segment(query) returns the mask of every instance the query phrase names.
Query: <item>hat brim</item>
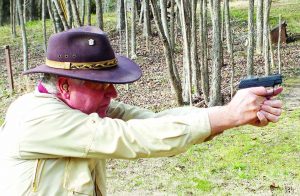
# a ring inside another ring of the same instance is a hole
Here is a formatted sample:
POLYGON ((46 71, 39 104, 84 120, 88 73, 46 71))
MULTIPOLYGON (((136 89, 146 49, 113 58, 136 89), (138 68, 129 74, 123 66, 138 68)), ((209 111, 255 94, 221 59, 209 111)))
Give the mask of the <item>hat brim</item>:
POLYGON ((45 73, 68 77, 77 79, 93 81, 94 82, 106 83, 119 84, 131 83, 137 80, 142 76, 142 72, 139 66, 134 62, 124 56, 116 55, 116 57, 118 60, 118 65, 111 68, 107 68, 99 70, 70 70, 53 68, 48 66, 44 64, 28 70, 23 72, 24 75, 38 73, 45 73))

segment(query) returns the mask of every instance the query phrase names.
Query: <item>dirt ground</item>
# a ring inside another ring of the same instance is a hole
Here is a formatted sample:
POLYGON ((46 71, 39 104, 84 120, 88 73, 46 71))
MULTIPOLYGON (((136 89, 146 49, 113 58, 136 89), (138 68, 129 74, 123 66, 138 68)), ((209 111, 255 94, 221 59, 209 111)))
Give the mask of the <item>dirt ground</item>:
POLYGON ((287 110, 292 110, 300 107, 300 76, 298 76, 295 80, 295 81, 289 84, 289 89, 287 91, 289 92, 284 93, 285 101, 285 106, 287 110))

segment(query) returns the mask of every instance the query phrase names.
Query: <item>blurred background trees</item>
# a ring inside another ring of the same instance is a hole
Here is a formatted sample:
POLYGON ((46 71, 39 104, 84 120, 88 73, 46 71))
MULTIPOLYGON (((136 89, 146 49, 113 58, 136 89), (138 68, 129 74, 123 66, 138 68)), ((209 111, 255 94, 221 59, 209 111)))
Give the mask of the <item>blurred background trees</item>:
MULTIPOLYGON (((231 27, 230 6, 231 1, 227 0, 222 1, 216 0, 0 0, 0 25, 10 24, 12 37, 16 37, 16 25, 21 26, 23 45, 24 71, 28 68, 27 40, 26 35, 26 22, 36 20, 43 20, 44 47, 45 51, 47 38, 45 20, 51 20, 53 24, 53 33, 60 32, 75 27, 86 25, 94 25, 106 31, 104 13, 112 13, 117 19, 115 29, 119 36, 119 52, 125 54, 134 60, 139 56, 138 45, 145 44, 148 51, 150 50, 150 38, 158 34, 164 48, 165 64, 168 69, 170 85, 178 105, 191 104, 200 96, 206 106, 222 105, 224 101, 222 95, 221 84, 223 80, 221 70, 224 65, 224 56, 229 56, 230 73, 231 77, 228 87, 233 96, 235 84, 234 60, 235 50, 233 42, 234 40, 231 27), (144 43, 137 42, 137 29, 143 29, 144 43), (179 56, 183 56, 180 65, 175 60, 179 56), (91 19, 91 15, 95 16, 95 25, 91 19)), ((272 45, 269 38, 270 31, 269 20, 269 14, 272 0, 265 1, 259 0, 254 4, 254 0, 249 0, 248 25, 248 35, 246 40, 247 66, 247 76, 254 75, 253 60, 255 54, 261 55, 263 51, 265 65, 264 69, 267 76, 271 73, 270 64, 272 57, 272 45), (254 18, 254 6, 256 6, 256 29, 254 18)))

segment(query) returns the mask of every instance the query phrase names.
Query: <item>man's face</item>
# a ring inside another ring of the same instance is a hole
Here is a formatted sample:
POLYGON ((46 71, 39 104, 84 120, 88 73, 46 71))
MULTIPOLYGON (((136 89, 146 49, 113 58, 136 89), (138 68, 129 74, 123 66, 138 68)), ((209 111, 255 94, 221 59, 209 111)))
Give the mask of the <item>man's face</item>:
POLYGON ((61 91, 63 91, 64 95, 61 93, 63 101, 68 104, 72 108, 77 109, 87 114, 90 114, 96 112, 101 117, 105 117, 109 105, 112 98, 117 98, 117 93, 115 87, 111 84, 96 83, 94 82, 77 80, 73 79, 68 79, 64 78, 57 83, 61 86, 61 91))

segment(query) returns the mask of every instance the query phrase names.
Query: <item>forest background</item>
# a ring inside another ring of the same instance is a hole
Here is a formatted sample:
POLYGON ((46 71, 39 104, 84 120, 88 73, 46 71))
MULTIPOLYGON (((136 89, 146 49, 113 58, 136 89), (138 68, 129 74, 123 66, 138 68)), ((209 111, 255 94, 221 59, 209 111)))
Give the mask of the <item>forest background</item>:
POLYGON ((237 85, 241 78, 251 75, 265 75, 280 73, 284 75, 285 94, 281 98, 286 100, 285 112, 280 122, 261 129, 250 127, 236 128, 209 142, 194 147, 182 155, 170 158, 150 159, 141 159, 133 161, 119 160, 110 160, 108 165, 109 189, 110 194, 168 195, 173 194, 187 195, 220 193, 225 195, 238 194, 300 194, 300 133, 299 85, 300 46, 297 40, 300 32, 300 0, 264 1, 217 1, 213 0, 185 1, 181 0, 163 1, 117 1, 109 0, 105 1, 47 0, 2 0, 0 6, 0 46, 9 45, 10 49, 14 82, 14 89, 12 93, 8 80, 4 48, 0 53, 1 74, 0 83, 0 125, 3 121, 8 105, 18 96, 32 90, 35 84, 35 77, 25 78, 20 72, 44 62, 45 44, 50 34, 76 26, 91 24, 101 27, 108 35, 116 52, 128 56, 138 62, 144 74, 141 80, 133 84, 117 86, 120 95, 118 100, 158 111, 180 105, 191 105, 202 107, 226 104, 237 89, 237 85), (269 31, 280 23, 286 20, 288 43, 283 43, 281 39, 274 44, 269 36, 269 31), (263 8, 259 8, 260 2, 265 2, 263 8), (296 99, 287 100, 292 97, 296 99))

